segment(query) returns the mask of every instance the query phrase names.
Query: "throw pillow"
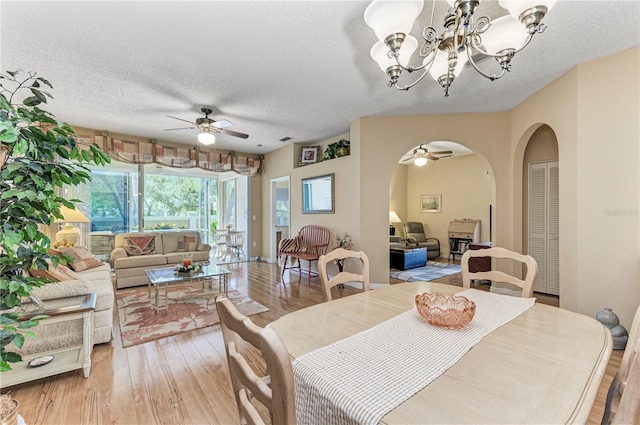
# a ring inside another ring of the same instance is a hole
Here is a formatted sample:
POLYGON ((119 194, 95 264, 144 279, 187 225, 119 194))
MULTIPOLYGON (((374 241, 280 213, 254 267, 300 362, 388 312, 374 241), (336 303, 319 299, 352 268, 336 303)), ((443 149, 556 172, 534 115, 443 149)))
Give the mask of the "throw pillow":
POLYGON ((196 251, 198 243, 198 235, 180 235, 178 238, 178 247, 176 252, 187 252, 196 251))
POLYGON ((291 253, 302 253, 306 252, 306 246, 304 245, 303 240, 301 236, 298 235, 293 238, 283 239, 280 244, 280 252, 291 253))
POLYGON ((69 263, 69 267, 76 272, 85 270, 97 267, 102 265, 103 263, 99 260, 84 247, 78 246, 76 247, 66 248, 62 248, 61 251, 63 254, 68 255, 72 258, 72 262, 69 263))
POLYGON ((148 255, 155 254, 155 235, 146 235, 144 236, 129 236, 124 238, 124 245, 123 247, 129 256, 148 255))
POLYGON ((82 277, 67 267, 61 264, 54 268, 50 261, 51 260, 46 260, 49 265, 47 270, 42 269, 32 268, 29 272, 31 276, 35 277, 46 278, 54 280, 58 282, 65 281, 74 280, 78 280, 82 277))

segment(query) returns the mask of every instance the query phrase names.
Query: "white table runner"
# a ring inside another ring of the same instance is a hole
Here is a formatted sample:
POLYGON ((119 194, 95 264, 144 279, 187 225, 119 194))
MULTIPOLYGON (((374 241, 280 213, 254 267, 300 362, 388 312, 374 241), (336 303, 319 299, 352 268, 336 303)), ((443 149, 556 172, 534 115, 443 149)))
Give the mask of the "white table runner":
POLYGON ((299 357, 293 363, 295 381, 297 420, 299 424, 377 424, 387 413, 419 391, 451 367, 470 349, 489 333, 512 320, 534 305, 535 298, 518 298, 471 289, 458 293, 477 303, 474 319, 462 329, 456 330, 445 329, 430 325, 419 316, 417 310, 413 309, 367 330, 299 357))

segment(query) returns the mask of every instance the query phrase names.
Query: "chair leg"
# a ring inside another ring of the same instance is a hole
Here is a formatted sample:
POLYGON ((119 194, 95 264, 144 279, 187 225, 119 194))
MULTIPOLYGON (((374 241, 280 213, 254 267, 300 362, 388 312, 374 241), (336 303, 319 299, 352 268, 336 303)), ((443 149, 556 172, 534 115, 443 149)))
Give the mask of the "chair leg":
POLYGON ((308 264, 308 286, 310 286, 311 269, 311 265, 312 261, 309 261, 308 264))

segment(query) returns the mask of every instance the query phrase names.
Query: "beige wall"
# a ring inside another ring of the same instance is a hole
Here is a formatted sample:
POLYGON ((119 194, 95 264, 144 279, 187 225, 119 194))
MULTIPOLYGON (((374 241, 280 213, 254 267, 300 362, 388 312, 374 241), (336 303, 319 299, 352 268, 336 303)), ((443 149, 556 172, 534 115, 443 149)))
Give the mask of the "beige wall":
POLYGON ((554 131, 548 125, 542 125, 532 135, 526 146, 523 162, 524 163, 522 177, 523 184, 522 189, 522 253, 528 254, 528 188, 529 164, 533 163, 542 162, 554 161, 558 160, 558 146, 554 131))
POLYGON ((619 315, 623 326, 629 327, 635 310, 640 302, 640 227, 638 217, 640 185, 639 167, 640 115, 640 48, 636 48, 580 65, 537 93, 510 112, 511 165, 513 169, 513 215, 514 245, 521 245, 522 224, 518 218, 522 216, 522 169, 524 149, 533 131, 543 123, 549 125, 557 137, 560 168, 560 302, 562 307, 592 316, 603 307, 611 307, 619 315), (615 78, 610 78, 614 69, 615 78))
POLYGON ((422 167, 398 165, 407 169, 407 178, 404 183, 407 188, 407 221, 415 221, 423 223, 427 236, 439 238, 441 245, 441 256, 446 258, 449 253, 448 234, 449 223, 454 219, 468 218, 481 220, 481 242, 490 240, 489 229, 489 206, 492 202, 492 193, 493 181, 488 163, 480 156, 475 154, 435 161, 431 161, 426 165, 422 167), (442 194, 442 213, 437 213, 420 212, 420 196, 426 194, 442 194))
MULTIPOLYGON (((262 237, 260 254, 271 261, 276 260, 269 257, 271 240, 270 231, 271 222, 270 213, 270 180, 276 178, 290 175, 290 188, 291 204, 290 228, 293 235, 302 227, 309 224, 314 224, 324 226, 330 229, 333 235, 347 232, 352 236, 356 249, 360 249, 360 229, 358 225, 360 210, 358 203, 358 188, 354 183, 359 180, 359 145, 351 140, 351 155, 331 160, 298 167, 299 151, 299 145, 290 145, 266 155, 265 161, 267 165, 261 183, 263 211, 262 216, 262 237), (302 214, 301 190, 302 192, 301 179, 334 173, 335 193, 335 214, 302 214)), ((342 138, 350 139, 348 133, 312 145, 317 146, 325 146, 342 138)), ((384 199, 389 199, 385 190, 384 199)), ((387 216, 385 223, 389 222, 387 216)))
MULTIPOLYGON (((393 171, 389 188, 389 211, 395 211, 402 222, 408 221, 407 210, 407 175, 409 167, 400 165, 396 165, 393 171)), ((395 236, 403 237, 403 232, 402 223, 393 224, 396 229, 395 236)))

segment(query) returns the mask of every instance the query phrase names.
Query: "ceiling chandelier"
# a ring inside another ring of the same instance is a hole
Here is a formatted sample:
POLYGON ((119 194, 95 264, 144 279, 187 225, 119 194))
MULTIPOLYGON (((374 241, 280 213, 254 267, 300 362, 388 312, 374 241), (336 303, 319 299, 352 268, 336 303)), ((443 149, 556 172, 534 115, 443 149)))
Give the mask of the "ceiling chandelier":
POLYGON ((541 21, 557 0, 500 0, 498 4, 511 14, 492 20, 485 15, 475 19, 474 14, 481 0, 446 0, 451 7, 444 19, 444 30, 440 36, 433 26, 433 9, 437 0, 433 0, 430 26, 425 27, 422 32, 424 43, 420 49, 419 54, 423 61, 422 65, 415 67, 408 65, 412 56, 418 45, 418 41, 409 32, 423 8, 424 0, 373 0, 364 13, 365 22, 373 29, 379 40, 372 48, 370 54, 380 67, 390 78, 389 87, 393 86, 400 90, 407 90, 417 84, 429 73, 444 89, 444 97, 449 96, 449 87, 467 62, 481 75, 493 81, 502 77, 511 67, 511 61, 514 55, 526 47, 536 33, 542 33, 546 27, 541 21), (478 62, 485 58, 494 58, 501 67, 501 71, 498 75, 486 73, 478 67, 478 62), (398 80, 404 70, 410 72, 423 71, 415 81, 405 86, 398 86, 398 80))

